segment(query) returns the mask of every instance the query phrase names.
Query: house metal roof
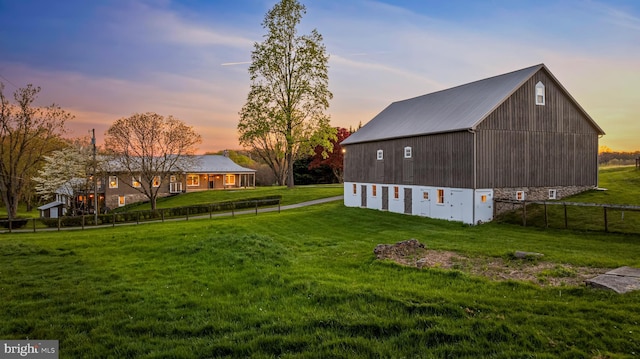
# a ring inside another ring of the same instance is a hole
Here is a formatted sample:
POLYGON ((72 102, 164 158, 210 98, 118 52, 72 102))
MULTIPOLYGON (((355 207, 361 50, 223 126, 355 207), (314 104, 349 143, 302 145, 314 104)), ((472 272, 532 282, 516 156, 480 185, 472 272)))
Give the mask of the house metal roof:
MULTIPOLYGON (((480 123, 515 91, 540 69, 546 69, 544 63, 534 66, 440 91, 392 103, 369 122, 342 142, 343 145, 388 139, 475 129, 480 123)), ((599 132, 604 133, 584 110, 576 103, 579 108, 599 132)), ((547 72, 570 98, 575 101, 548 70, 547 72)))
POLYGON ((203 155, 201 156, 196 156, 198 160, 195 166, 187 171, 190 173, 251 173, 256 172, 255 170, 243 167, 237 164, 227 157, 220 155, 203 155))

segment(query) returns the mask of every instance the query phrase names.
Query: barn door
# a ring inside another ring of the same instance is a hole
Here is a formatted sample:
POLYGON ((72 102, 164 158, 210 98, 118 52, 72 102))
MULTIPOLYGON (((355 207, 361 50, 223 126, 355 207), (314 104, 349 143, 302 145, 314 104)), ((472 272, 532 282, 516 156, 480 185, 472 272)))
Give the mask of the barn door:
POLYGON ((367 208, 367 186, 365 185, 361 185, 361 207, 367 208))
POLYGON ((390 189, 386 186, 383 186, 382 189, 382 210, 388 210, 389 208, 389 200, 388 189, 390 189))
POLYGON ((412 189, 410 188, 404 188, 404 213, 407 214, 412 214, 412 189))
POLYGON ((419 212, 421 216, 425 216, 428 217, 431 215, 430 212, 431 206, 430 191, 427 189, 422 188, 420 191, 421 192, 419 208, 419 212))
POLYGON ((450 190, 450 200, 449 202, 451 207, 450 210, 450 220, 457 221, 463 221, 464 196, 464 192, 460 190, 450 190))

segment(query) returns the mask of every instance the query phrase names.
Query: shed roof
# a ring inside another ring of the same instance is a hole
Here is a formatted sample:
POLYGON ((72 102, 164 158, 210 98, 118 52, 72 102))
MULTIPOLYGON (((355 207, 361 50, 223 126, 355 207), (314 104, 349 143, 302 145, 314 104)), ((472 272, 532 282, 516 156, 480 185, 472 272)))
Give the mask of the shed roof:
POLYGON ((46 210, 55 207, 61 206, 65 204, 64 202, 57 201, 53 201, 41 206, 37 207, 38 210, 46 210))
POLYGON ((474 129, 493 111, 533 75, 541 69, 545 70, 592 123, 601 134, 605 134, 585 111, 576 102, 548 70, 543 63, 534 66, 432 93, 392 103, 363 127, 351 135, 341 143, 346 145, 355 143, 439 133, 451 132, 474 129))

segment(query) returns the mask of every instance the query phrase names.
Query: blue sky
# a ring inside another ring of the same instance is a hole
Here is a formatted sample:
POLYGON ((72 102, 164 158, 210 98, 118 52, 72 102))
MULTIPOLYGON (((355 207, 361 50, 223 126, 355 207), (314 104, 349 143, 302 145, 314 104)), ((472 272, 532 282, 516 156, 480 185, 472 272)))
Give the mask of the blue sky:
MULTIPOLYGON (((348 127, 367 122, 391 102, 420 95, 541 63, 545 63, 579 103, 607 133, 600 142, 615 150, 637 150, 640 129, 640 1, 523 1, 501 0, 476 1, 346 0, 302 0, 307 10, 299 30, 304 34, 315 28, 321 33, 330 56, 330 88, 334 95, 329 112, 335 126, 348 127)), ((250 84, 247 70, 253 43, 261 40, 266 31, 261 26, 265 14, 277 1, 270 0, 201 1, 197 0, 0 0, 0 79, 5 85, 5 95, 29 83, 43 87, 38 104, 45 105, 55 102, 77 116, 70 124, 74 136, 84 136, 93 127, 100 138, 112 121, 139 112, 153 112, 178 117, 195 128, 205 138, 199 152, 239 148, 236 128, 239 112, 246 99, 250 84)))

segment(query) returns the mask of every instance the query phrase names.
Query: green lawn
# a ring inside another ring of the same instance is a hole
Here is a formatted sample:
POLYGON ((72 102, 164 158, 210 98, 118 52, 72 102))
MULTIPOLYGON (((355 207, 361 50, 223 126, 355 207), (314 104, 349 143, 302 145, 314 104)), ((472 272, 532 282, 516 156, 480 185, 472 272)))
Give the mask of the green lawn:
POLYGON ((491 224, 469 227, 456 223, 348 207, 334 203, 268 214, 58 233, 14 234, 0 236, 0 303, 0 339, 60 339, 61 357, 163 358, 244 357, 266 358, 477 357, 515 358, 625 358, 640 354, 640 313, 637 309, 640 293, 621 295, 585 287, 542 288, 529 282, 496 282, 455 271, 436 269, 420 270, 374 260, 373 249, 377 244, 416 238, 431 248, 455 250, 470 256, 506 256, 516 250, 543 252, 547 261, 602 267, 640 266, 640 236, 530 229, 516 226, 491 224))

